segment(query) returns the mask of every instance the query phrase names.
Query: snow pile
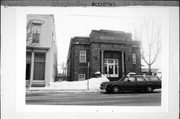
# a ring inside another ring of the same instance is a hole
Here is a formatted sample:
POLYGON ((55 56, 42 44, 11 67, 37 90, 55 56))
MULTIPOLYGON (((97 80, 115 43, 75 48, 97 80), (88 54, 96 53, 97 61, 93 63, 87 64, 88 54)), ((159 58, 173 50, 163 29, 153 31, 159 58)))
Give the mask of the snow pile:
POLYGON ((101 75, 103 76, 98 78, 93 78, 89 79, 89 89, 92 90, 100 90, 100 85, 102 82, 106 82, 110 80, 108 79, 107 78, 105 75, 101 75))
POLYGON ((100 88, 100 84, 103 82, 109 81, 106 76, 102 75, 104 76, 97 78, 92 78, 88 80, 80 81, 73 81, 71 82, 67 81, 57 82, 53 82, 49 85, 51 86, 47 88, 51 89, 64 89, 62 90, 67 89, 88 89, 89 87, 89 90, 99 90, 100 88))

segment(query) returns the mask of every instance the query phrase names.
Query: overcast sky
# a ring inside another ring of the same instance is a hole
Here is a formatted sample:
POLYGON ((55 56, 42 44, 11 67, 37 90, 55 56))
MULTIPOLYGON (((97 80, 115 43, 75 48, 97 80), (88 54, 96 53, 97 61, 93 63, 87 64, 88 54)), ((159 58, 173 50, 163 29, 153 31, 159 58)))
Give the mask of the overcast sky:
MULTIPOLYGON (((102 8, 97 8, 91 7, 77 8, 74 7, 70 8, 61 8, 51 12, 54 14, 55 20, 56 34, 58 50, 58 64, 61 64, 62 62, 66 62, 70 40, 72 37, 77 36, 88 36, 93 29, 97 30, 101 29, 114 30, 120 31, 131 32, 133 35, 134 29, 134 28, 138 30, 141 28, 141 23, 143 22, 144 18, 147 18, 151 20, 155 25, 155 27, 161 27, 161 39, 167 39, 168 37, 169 23, 168 14, 168 10, 164 8, 157 8, 151 7, 147 8, 137 7, 130 7, 102 8)), ((151 67, 160 67, 161 55, 160 55, 158 59, 154 65, 151 67)))
MULTIPOLYGON (((141 25, 144 20, 144 19, 148 19, 154 23, 154 27, 160 27, 161 29, 161 39, 166 41, 169 40, 169 8, 167 7, 141 7, 135 6, 137 7, 30 7, 22 8, 18 9, 18 13, 19 17, 23 17, 21 19, 23 24, 26 25, 26 18, 27 14, 52 14, 54 15, 55 23, 56 37, 58 50, 58 66, 63 63, 67 61, 67 57, 70 40, 72 37, 79 36, 86 36, 88 37, 91 31, 94 30, 106 29, 107 30, 114 30, 128 32, 132 33, 133 36, 134 34, 134 29, 137 29, 137 31, 141 31, 141 25)), ((160 54, 157 60, 151 67, 155 67, 160 68, 162 63, 161 60, 161 56, 160 54)), ((20 27, 22 31, 19 31, 22 33, 24 29, 23 28, 25 27, 20 27)), ((61 71, 59 66, 58 69, 60 73, 61 71)), ((161 44, 164 45, 164 46, 169 44, 161 44)), ((142 64, 146 65, 142 61, 142 64)))

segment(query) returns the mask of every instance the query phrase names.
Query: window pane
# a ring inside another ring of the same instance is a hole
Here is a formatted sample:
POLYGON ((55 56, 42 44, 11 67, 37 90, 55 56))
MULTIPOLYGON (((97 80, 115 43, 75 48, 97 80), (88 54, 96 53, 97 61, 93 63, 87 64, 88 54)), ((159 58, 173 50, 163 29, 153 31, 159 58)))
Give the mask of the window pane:
POLYGON ((137 81, 146 81, 141 77, 137 77, 137 81))
POLYGON ((135 78, 133 77, 129 77, 130 82, 131 81, 135 81, 135 78))
POLYGON ((113 65, 109 65, 109 74, 113 74, 113 65))
POLYGON ((40 35, 41 28, 41 24, 35 23, 33 23, 32 30, 32 37, 33 43, 39 43, 40 35))
POLYGON ((117 60, 113 60, 115 61, 116 64, 117 62, 117 60))
POLYGON ((127 77, 122 80, 124 81, 128 81, 130 79, 127 77))
POLYGON ((146 76, 146 80, 154 81, 158 81, 159 79, 157 77, 153 76, 146 76))
POLYGON ((33 34, 33 43, 39 43, 39 40, 40 34, 34 33, 33 34))
POLYGON ((113 60, 109 60, 108 63, 113 63, 113 60))
POLYGON ((80 51, 80 55, 85 55, 86 54, 85 51, 80 51))
POLYGON ((79 74, 78 76, 78 80, 85 80, 85 74, 79 74))
POLYGON ((85 62, 85 56, 80 56, 80 62, 85 62))
POLYGON ((33 79, 36 80, 44 80, 45 72, 45 54, 39 53, 35 53, 34 64, 34 75, 33 79))
POLYGON ((45 62, 45 54, 43 53, 37 53, 36 52, 34 61, 37 62, 45 62))
POLYGON ((32 31, 33 33, 37 33, 40 34, 41 24, 35 24, 33 23, 32 31))
POLYGON ((80 51, 79 57, 79 61, 82 62, 86 62, 86 51, 80 51))
POLYGON ((136 64, 136 54, 134 53, 132 54, 133 64, 136 64))

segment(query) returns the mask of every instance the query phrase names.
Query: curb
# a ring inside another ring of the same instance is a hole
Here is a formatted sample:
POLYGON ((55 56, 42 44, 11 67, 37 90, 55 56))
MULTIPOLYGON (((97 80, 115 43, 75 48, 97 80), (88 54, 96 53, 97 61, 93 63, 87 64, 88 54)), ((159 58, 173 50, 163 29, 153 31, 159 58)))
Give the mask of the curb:
POLYGON ((101 92, 101 90, 89 90, 81 89, 83 90, 77 89, 66 89, 68 90, 62 89, 42 89, 44 90, 38 89, 32 89, 34 90, 29 89, 31 90, 26 90, 26 93, 39 93, 37 92, 41 93, 39 92, 44 93, 57 92, 75 92, 73 93, 78 92, 92 92, 90 93, 94 92, 93 93, 97 92, 101 92))

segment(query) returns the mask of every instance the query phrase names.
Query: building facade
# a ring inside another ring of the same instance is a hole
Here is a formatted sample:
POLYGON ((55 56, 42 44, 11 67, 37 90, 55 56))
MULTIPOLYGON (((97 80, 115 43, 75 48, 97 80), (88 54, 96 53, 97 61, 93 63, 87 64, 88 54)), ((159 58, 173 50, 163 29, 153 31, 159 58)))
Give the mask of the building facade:
POLYGON ((94 76, 96 72, 101 72, 101 74, 106 74, 109 79, 112 80, 117 80, 126 75, 127 73, 132 72, 140 73, 141 71, 140 45, 140 41, 134 41, 133 42, 131 33, 126 33, 121 31, 101 30, 92 30, 92 31, 89 36, 90 37, 75 37, 71 39, 69 48, 67 64, 68 72, 67 71, 68 76, 68 80, 71 81, 83 80, 88 79, 94 76))
POLYGON ((55 80, 57 73, 57 52, 56 39, 54 15, 38 15, 30 14, 28 15, 27 16, 27 25, 26 32, 27 30, 26 45, 26 86, 34 87, 35 86, 47 86, 52 82, 55 80))

